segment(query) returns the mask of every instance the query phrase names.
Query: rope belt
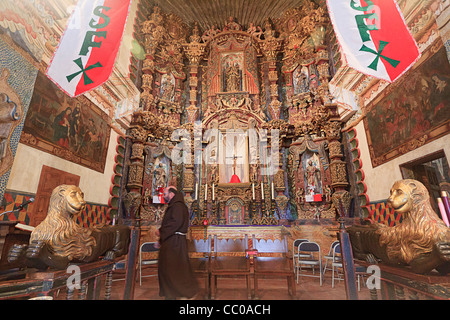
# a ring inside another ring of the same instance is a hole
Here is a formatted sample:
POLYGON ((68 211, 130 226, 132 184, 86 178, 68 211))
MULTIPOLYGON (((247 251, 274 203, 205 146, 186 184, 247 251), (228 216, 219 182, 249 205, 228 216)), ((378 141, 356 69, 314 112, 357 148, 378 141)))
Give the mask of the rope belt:
POLYGON ((173 233, 176 235, 180 235, 185 236, 187 235, 187 233, 177 232, 173 233))

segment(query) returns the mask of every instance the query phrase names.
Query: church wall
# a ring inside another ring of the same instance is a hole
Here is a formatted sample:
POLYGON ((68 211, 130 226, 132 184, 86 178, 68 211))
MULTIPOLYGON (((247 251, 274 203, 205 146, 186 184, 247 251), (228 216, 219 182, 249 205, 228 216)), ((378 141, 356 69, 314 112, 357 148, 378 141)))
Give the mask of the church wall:
POLYGON ((19 145, 13 166, 12 166, 10 178, 7 185, 7 190, 22 193, 36 194, 43 164, 44 165, 68 172, 80 176, 80 182, 79 186, 85 195, 85 201, 93 203, 107 205, 110 196, 109 191, 111 184, 111 178, 113 174, 114 157, 116 153, 117 133, 111 129, 111 134, 104 173, 98 172, 54 156, 50 154, 22 144, 19 145))
POLYGON ((389 196, 390 189, 395 181, 403 179, 400 168, 400 165, 443 149, 448 160, 450 156, 450 143, 449 145, 450 134, 448 134, 394 159, 384 164, 378 166, 374 168, 372 165, 367 141, 366 132, 365 133, 363 122, 361 122, 355 126, 359 140, 359 147, 361 154, 362 167, 365 177, 364 181, 367 186, 367 193, 369 197, 370 203, 386 200, 389 196))

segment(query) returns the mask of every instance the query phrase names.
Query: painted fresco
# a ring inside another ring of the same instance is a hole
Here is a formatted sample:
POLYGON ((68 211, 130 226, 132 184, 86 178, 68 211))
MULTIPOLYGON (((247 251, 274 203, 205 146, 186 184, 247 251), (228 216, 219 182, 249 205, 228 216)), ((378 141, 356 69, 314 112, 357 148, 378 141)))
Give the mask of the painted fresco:
POLYGON ((21 142, 73 162, 101 172, 104 170, 110 134, 110 128, 108 124, 108 116, 85 97, 70 98, 59 89, 43 74, 39 72, 29 110, 26 119, 22 136, 21 142))
POLYGON ((450 68, 445 49, 441 48, 438 52, 417 68, 407 74, 397 83, 393 85, 393 89, 377 103, 374 103, 372 109, 369 105, 367 116, 364 120, 373 166, 377 166, 418 147, 449 132, 450 108, 450 68))

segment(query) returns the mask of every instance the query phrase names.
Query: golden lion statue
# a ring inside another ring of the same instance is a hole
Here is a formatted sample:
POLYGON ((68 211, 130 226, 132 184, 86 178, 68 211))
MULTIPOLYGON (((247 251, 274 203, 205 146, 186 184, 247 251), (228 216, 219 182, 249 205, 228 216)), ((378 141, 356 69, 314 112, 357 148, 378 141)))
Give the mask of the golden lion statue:
POLYGON ((121 225, 116 226, 98 225, 91 228, 82 228, 72 218, 81 212, 85 207, 84 195, 80 188, 70 185, 62 185, 55 188, 52 193, 46 218, 35 228, 31 234, 29 245, 14 245, 8 255, 8 262, 22 261, 26 266, 41 269, 49 267, 59 269, 65 269, 70 262, 92 262, 102 256, 110 260, 127 253, 130 236, 130 230, 127 226, 121 225))
POLYGON ((404 221, 393 227, 389 227, 379 224, 353 226, 348 229, 352 244, 354 256, 358 258, 365 259, 371 254, 385 263, 393 265, 409 265, 414 273, 427 273, 435 269, 442 274, 447 274, 450 270, 450 230, 443 222, 434 211, 431 206, 428 192, 424 185, 418 181, 410 179, 396 181, 390 191, 390 196, 387 201, 397 214, 402 214, 404 221))

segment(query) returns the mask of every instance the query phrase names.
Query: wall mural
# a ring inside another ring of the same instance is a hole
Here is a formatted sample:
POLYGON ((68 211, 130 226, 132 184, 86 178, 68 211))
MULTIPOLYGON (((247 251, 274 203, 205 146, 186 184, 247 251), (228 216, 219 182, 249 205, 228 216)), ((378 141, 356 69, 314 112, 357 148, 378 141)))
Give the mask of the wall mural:
POLYGON ((450 122, 450 67, 444 46, 440 50, 415 70, 413 70, 405 76, 390 90, 384 90, 389 92, 378 101, 368 107, 368 112, 364 121, 373 167, 377 166, 427 143, 446 134, 449 130, 450 122))
POLYGON ((23 133, 21 137, 21 142, 46 152, 100 172, 104 171, 110 136, 110 128, 108 122, 108 116, 84 96, 76 98, 71 98, 66 95, 58 88, 43 74, 39 72, 32 99, 25 123, 23 133))

